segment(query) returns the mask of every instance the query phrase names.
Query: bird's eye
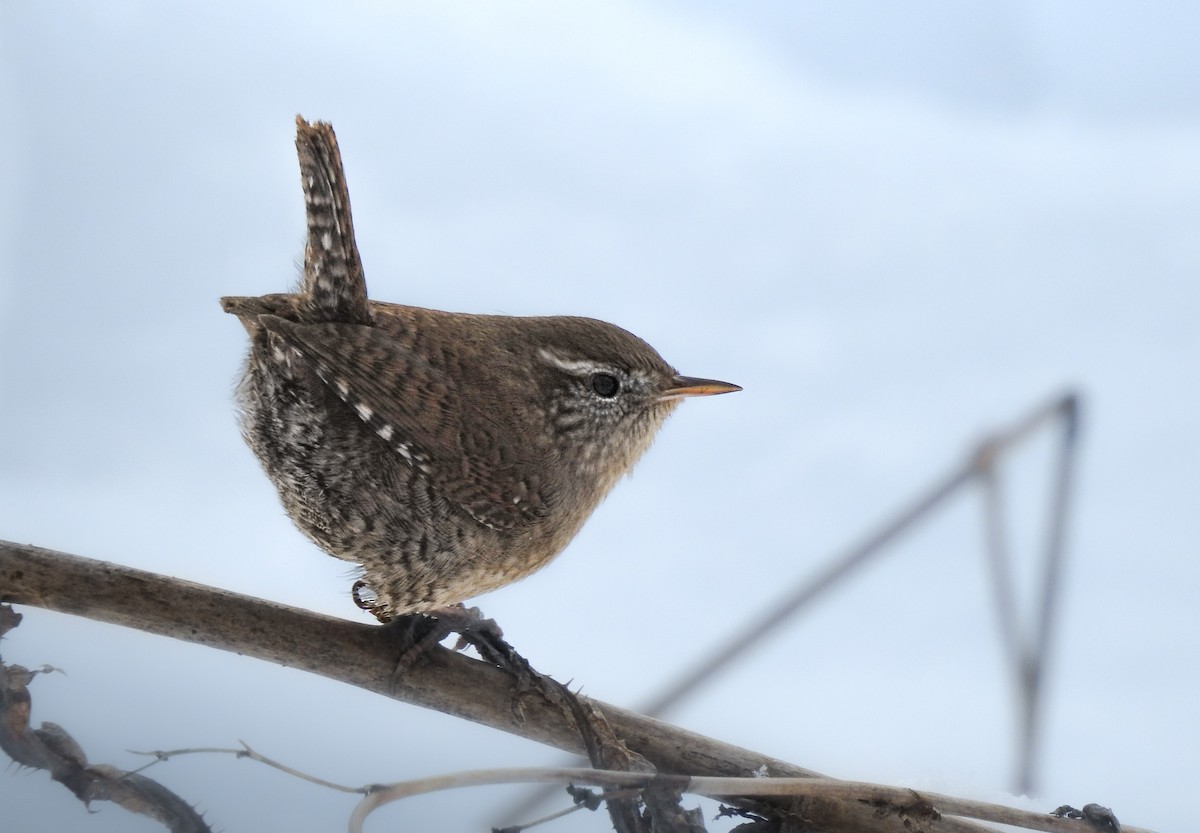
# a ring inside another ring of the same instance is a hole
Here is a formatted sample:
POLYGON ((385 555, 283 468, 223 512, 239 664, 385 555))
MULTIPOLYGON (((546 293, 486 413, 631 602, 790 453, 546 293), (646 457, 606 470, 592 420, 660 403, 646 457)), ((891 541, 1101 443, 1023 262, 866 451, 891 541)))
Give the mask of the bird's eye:
POLYGON ((593 391, 598 395, 605 398, 610 398, 616 395, 619 389, 619 382, 617 378, 610 373, 593 373, 590 379, 590 383, 593 391))

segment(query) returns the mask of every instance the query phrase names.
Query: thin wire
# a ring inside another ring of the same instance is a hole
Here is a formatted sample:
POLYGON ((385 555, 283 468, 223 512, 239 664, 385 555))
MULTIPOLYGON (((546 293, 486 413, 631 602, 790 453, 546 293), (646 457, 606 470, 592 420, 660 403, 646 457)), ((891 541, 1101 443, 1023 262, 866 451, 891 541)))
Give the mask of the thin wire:
POLYGON ((1043 709, 1042 687, 1054 626, 1057 622, 1065 560, 1065 547, 1067 522, 1073 489, 1080 425, 1080 407, 1078 397, 1070 396, 1063 402, 1063 435, 1055 468, 1054 485, 1046 535, 1041 600, 1034 633, 1023 664, 1019 669, 1022 690, 1020 740, 1016 779, 1017 792, 1028 794, 1033 790, 1036 759, 1043 709))
MULTIPOLYGON (((990 470, 996 458, 1027 438, 1047 421, 1059 415, 1067 416, 1077 413, 1078 407, 1076 394, 1067 393, 1040 407, 1007 431, 995 433, 977 446, 962 464, 939 479, 916 500, 883 524, 814 577, 808 578, 767 612, 746 626, 707 659, 661 692, 647 704, 643 711, 648 716, 657 717, 702 685, 768 635, 865 564, 981 473, 990 470)), ((1060 482, 1058 506, 1065 516, 1065 492, 1070 483, 1060 482)), ((1060 537, 1064 519, 1060 517, 1055 526, 1060 537)), ((1054 574, 1057 590, 1057 569, 1054 574)))
POLYGON ((1055 413, 1061 417, 1063 434, 1054 463, 1046 532, 1039 602, 1032 628, 1022 633, 1013 575, 1012 558, 1005 533, 1003 494, 997 475, 998 455, 985 446, 979 458, 978 474, 983 493, 986 554, 993 580, 994 605, 1002 642, 1014 678, 1017 704, 1017 759, 1014 778, 1016 792, 1032 792, 1042 712, 1042 686, 1051 637, 1051 629, 1056 618, 1064 558, 1066 524, 1079 427, 1079 400, 1073 394, 1059 400, 1055 413))
POLYGON ((1005 533, 1005 514, 1002 488, 998 481, 998 475, 993 465, 987 465, 978 473, 983 493, 983 499, 986 560, 992 577, 993 600, 1003 648, 1007 660, 1014 668, 1019 667, 1023 657, 1017 610, 1016 594, 1007 537, 1005 533))

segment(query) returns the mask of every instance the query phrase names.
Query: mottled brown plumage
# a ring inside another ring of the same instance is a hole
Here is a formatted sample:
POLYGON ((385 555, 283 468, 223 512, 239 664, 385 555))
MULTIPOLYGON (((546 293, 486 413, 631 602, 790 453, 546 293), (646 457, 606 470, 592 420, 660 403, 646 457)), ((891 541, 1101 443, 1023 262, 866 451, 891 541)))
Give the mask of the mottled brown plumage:
POLYGON ((647 343, 617 326, 587 318, 486 316, 444 312, 369 300, 352 228, 349 200, 335 137, 329 124, 297 120, 297 143, 308 222, 304 275, 296 293, 221 299, 225 310, 238 316, 251 336, 251 348, 237 394, 243 433, 298 527, 327 553, 361 565, 381 615, 428 611, 453 604, 529 575, 561 551, 611 487, 637 460, 681 397, 739 390, 728 383, 679 376, 647 343))

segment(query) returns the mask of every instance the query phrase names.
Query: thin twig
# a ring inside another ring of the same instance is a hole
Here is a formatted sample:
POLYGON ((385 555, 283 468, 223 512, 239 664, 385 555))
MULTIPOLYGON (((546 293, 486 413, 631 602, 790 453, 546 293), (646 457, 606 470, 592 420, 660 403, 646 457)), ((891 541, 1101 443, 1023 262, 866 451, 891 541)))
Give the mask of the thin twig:
MULTIPOLYGON (((803 798, 848 801, 868 805, 894 814, 919 813, 925 818, 953 815, 1051 833, 1078 832, 1088 830, 1079 821, 983 801, 970 800, 928 791, 832 779, 657 776, 652 774, 577 768, 508 768, 466 771, 396 783, 373 790, 360 803, 352 815, 349 827, 351 833, 359 833, 366 818, 375 810, 389 803, 420 794, 465 787, 523 783, 549 783, 580 784, 611 789, 626 787, 645 788, 655 783, 664 783, 688 793, 727 800, 731 797, 803 798)), ((1122 826, 1125 833, 1152 833, 1141 828, 1122 826)))
POLYGON ((155 760, 134 771, 139 772, 177 756, 195 754, 229 754, 239 758, 254 760, 305 781, 337 791, 355 794, 368 794, 372 787, 352 787, 329 781, 293 768, 259 753, 243 741, 239 740, 243 748, 198 747, 161 751, 143 751, 130 750, 131 754, 147 756, 153 756, 155 760))

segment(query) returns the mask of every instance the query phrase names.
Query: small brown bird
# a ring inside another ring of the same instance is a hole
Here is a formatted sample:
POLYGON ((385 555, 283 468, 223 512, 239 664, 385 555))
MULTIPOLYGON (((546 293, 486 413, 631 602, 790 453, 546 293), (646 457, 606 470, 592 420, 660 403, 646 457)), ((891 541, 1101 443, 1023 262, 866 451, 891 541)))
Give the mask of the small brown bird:
POLYGON ((441 609, 527 576, 560 553, 609 490, 647 448, 665 418, 684 397, 740 391, 729 383, 681 376, 641 339, 612 324, 579 317, 517 317, 453 313, 368 300, 339 152, 331 125, 297 119, 297 141, 308 226, 304 273, 296 293, 222 298, 224 311, 237 315, 251 336, 251 347, 237 394, 243 436, 277 488, 285 510, 303 533, 329 554, 361 565, 379 617, 441 609))

